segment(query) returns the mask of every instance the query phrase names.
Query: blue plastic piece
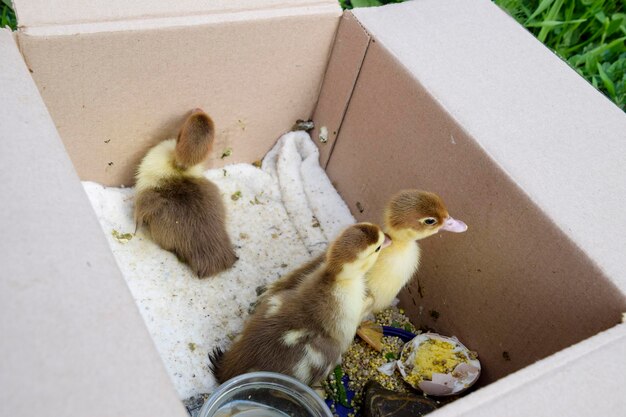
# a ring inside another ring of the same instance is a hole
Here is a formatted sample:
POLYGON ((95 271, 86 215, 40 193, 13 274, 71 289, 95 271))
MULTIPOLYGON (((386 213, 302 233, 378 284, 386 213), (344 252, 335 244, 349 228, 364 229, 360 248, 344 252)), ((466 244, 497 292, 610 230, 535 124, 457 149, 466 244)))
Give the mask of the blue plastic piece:
POLYGON ((383 334, 386 336, 394 336, 399 338, 405 342, 408 342, 417 336, 411 332, 404 330, 404 329, 387 326, 383 326, 383 334))
MULTIPOLYGON (((403 329, 389 326, 382 326, 384 336, 394 336, 399 338, 406 343, 416 337, 416 335, 403 329)), ((334 403, 334 413, 340 417, 347 417, 351 413, 357 417, 361 414, 358 413, 354 414, 355 412, 353 408, 346 407, 333 401, 331 398, 324 400, 331 410, 334 403)), ((348 384, 349 380, 348 376, 344 374, 342 378, 342 383, 346 391, 348 402, 349 404, 355 395, 354 391, 348 389, 348 384)))

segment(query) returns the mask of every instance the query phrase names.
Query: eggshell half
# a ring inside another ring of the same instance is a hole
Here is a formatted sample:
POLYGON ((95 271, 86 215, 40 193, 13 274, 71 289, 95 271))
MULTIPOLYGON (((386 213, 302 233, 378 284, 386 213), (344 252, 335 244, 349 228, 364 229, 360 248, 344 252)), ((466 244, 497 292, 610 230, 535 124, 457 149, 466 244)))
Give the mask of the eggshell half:
POLYGON ((421 344, 430 339, 444 341, 450 343, 455 346, 455 351, 461 352, 469 362, 457 365, 453 371, 447 374, 433 373, 431 381, 424 380, 414 387, 429 395, 438 396, 447 396, 461 393, 475 383, 480 374, 481 368, 480 362, 476 359, 471 359, 470 352, 456 337, 448 337, 433 333, 425 333, 417 336, 413 339, 405 344, 401 353, 397 366, 402 376, 406 380, 413 370, 411 368, 415 362, 415 356, 418 349, 421 344))

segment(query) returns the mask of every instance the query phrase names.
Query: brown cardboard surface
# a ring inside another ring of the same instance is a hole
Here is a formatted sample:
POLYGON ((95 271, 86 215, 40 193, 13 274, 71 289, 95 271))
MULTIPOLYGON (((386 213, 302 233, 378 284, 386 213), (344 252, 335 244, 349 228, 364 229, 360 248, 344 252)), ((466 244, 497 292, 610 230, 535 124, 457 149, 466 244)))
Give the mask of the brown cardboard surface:
POLYGON ((328 161, 348 105, 370 40, 369 36, 350 12, 344 14, 337 32, 330 60, 324 78, 313 119, 316 124, 315 128, 311 133, 313 140, 318 144, 320 152, 320 164, 325 167, 328 161), (320 130, 322 126, 326 127, 328 135, 327 142, 323 143, 319 140, 320 130))
MULTIPOLYGON (((420 0, 377 10, 357 9, 355 14, 365 27, 427 88, 430 93, 502 168, 555 224, 593 259, 607 276, 626 294, 626 271, 623 254, 626 250, 626 213, 623 209, 626 198, 626 166, 623 162, 626 154, 626 114, 601 94, 492 2, 476 0, 420 0), (440 16, 445 16, 446 24, 442 29, 440 16)), ((452 144, 448 136, 441 146, 452 144)))
POLYGON ((621 324, 539 362, 469 395, 462 400, 450 404, 433 413, 432 417, 463 416, 513 417, 531 416, 545 417, 562 416, 622 416, 626 407, 626 398, 620 391, 626 381, 626 363, 623 359, 626 354, 626 325, 621 324))
POLYGON ((165 27, 146 30, 89 33, 63 36, 35 36, 24 33, 18 34, 20 48, 81 179, 95 181, 108 185, 131 184, 135 168, 148 148, 163 139, 175 136, 188 108, 202 107, 216 121, 217 137, 209 162, 211 167, 260 159, 282 133, 290 128, 296 119, 310 117, 316 101, 340 14, 338 8, 332 7, 302 14, 276 13, 267 18, 227 21, 227 15, 218 23, 165 27), (221 160, 221 154, 232 147, 232 156, 221 160))
MULTIPOLYGON (((626 298, 616 285, 620 277, 609 274, 606 261, 563 226, 562 219, 577 218, 580 223, 599 218, 595 199, 587 198, 594 189, 597 195, 606 195, 608 188, 620 194, 610 183, 615 179, 601 181, 592 170, 575 191, 564 174, 574 161, 596 164, 586 153, 590 125, 596 130, 594 137, 610 149, 619 149, 617 129, 624 125, 624 116, 614 112, 614 106, 578 80, 565 76, 553 95, 540 94, 535 88, 546 88, 543 81, 517 86, 519 61, 506 57, 494 61, 492 46, 482 39, 483 33, 495 26, 497 33, 489 33, 505 50, 544 51, 535 40, 511 27, 516 24, 486 2, 475 8, 462 2, 413 1, 402 6, 368 10, 361 21, 360 9, 356 14, 372 39, 328 166, 327 171, 358 220, 380 221, 383 205, 395 191, 404 188, 418 188, 438 192, 447 204, 451 215, 470 225, 466 234, 440 234, 422 242, 423 255, 420 271, 400 300, 416 323, 457 337, 472 349, 477 350, 484 365, 480 382, 482 386, 618 323, 626 305, 626 298), (457 85, 477 83, 470 75, 490 72, 497 66, 499 86, 479 91, 469 87, 461 91, 431 90, 430 81, 405 66, 414 60, 432 71, 448 71, 442 80, 458 77, 457 85), (480 68, 466 72, 453 71, 456 53, 448 53, 447 45, 472 38, 473 65, 480 68), (561 130, 534 126, 540 115, 520 117, 517 105, 508 110, 505 104, 513 100, 526 102, 526 112, 549 112, 561 130), (459 34, 424 29, 434 19, 434 14, 452 16, 450 21, 468 33, 459 34), (545 193, 557 191, 560 197, 578 202, 568 207, 559 202, 553 207, 545 206, 545 193), (571 109, 574 116, 562 114, 579 90, 568 90, 568 102, 557 92, 572 83, 582 91, 571 109), (530 136, 525 143, 516 141, 516 131, 501 132, 502 125, 511 125, 530 136), (468 94, 475 106, 448 109, 468 94), (490 150, 503 137, 511 138, 498 155, 490 150), (439 54, 448 57, 447 66, 431 67, 439 54), (565 164, 564 173, 551 166, 555 159, 565 164), (535 161, 530 158, 542 144, 542 157, 535 161), (509 170, 519 167, 520 161, 526 162, 526 170, 509 170), (572 132, 568 122, 578 126, 579 132, 572 132), (427 8, 429 19, 417 15, 427 8)), ((568 70, 555 56, 541 61, 541 71, 531 60, 525 69, 528 78, 542 74, 553 82, 568 70)), ((609 235, 617 250, 623 245, 616 232, 626 221, 594 232, 596 238, 609 235)), ((610 197, 608 210, 612 220, 625 218, 610 197)), ((605 158, 614 167, 616 154, 605 158)), ((623 169, 614 174, 620 179, 623 169)))
POLYGON ((0 227, 3 237, 0 243, 0 335, 0 416, 54 415, 59 416, 186 416, 185 411, 177 397, 130 294, 52 122, 9 31, 0 29, 0 141, 2 145, 0 179, 0 227))
POLYGON ((14 0, 15 8, 20 25, 28 27, 34 26, 63 25, 82 23, 165 17, 233 12, 289 7, 295 6, 305 8, 331 4, 337 7, 335 0, 307 0, 303 1, 283 0, 202 0, 157 1, 141 0, 130 1, 120 0, 101 0, 86 2, 78 0, 14 0))

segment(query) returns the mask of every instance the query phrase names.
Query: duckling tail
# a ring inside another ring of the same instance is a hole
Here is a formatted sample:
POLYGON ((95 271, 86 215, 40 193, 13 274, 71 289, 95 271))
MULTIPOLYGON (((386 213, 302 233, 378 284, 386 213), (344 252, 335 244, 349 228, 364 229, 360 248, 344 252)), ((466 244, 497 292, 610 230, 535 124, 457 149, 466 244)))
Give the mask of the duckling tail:
POLYGON ((219 377, 221 369, 221 363, 223 358, 224 352, 220 347, 215 347, 212 352, 208 354, 209 362, 210 362, 209 367, 210 370, 218 382, 222 382, 219 377))

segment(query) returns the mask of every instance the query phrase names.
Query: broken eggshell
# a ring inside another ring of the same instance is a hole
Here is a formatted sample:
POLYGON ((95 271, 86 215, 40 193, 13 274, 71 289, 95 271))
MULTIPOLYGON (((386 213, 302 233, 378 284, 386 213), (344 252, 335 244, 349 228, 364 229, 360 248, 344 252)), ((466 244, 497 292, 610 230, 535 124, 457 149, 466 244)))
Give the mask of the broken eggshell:
POLYGON ((407 383, 429 395, 438 396, 447 396, 461 393, 475 383, 480 374, 481 368, 480 362, 471 355, 469 350, 454 337, 448 337, 433 333, 425 333, 419 335, 404 345, 397 366, 401 374, 407 383), (411 365, 415 363, 415 356, 421 344, 429 340, 448 342, 454 346, 453 352, 459 352, 466 358, 467 362, 461 363, 456 366, 452 372, 444 374, 434 372, 432 375, 432 380, 422 380, 416 386, 407 379, 410 374, 417 370, 411 370, 411 365))

